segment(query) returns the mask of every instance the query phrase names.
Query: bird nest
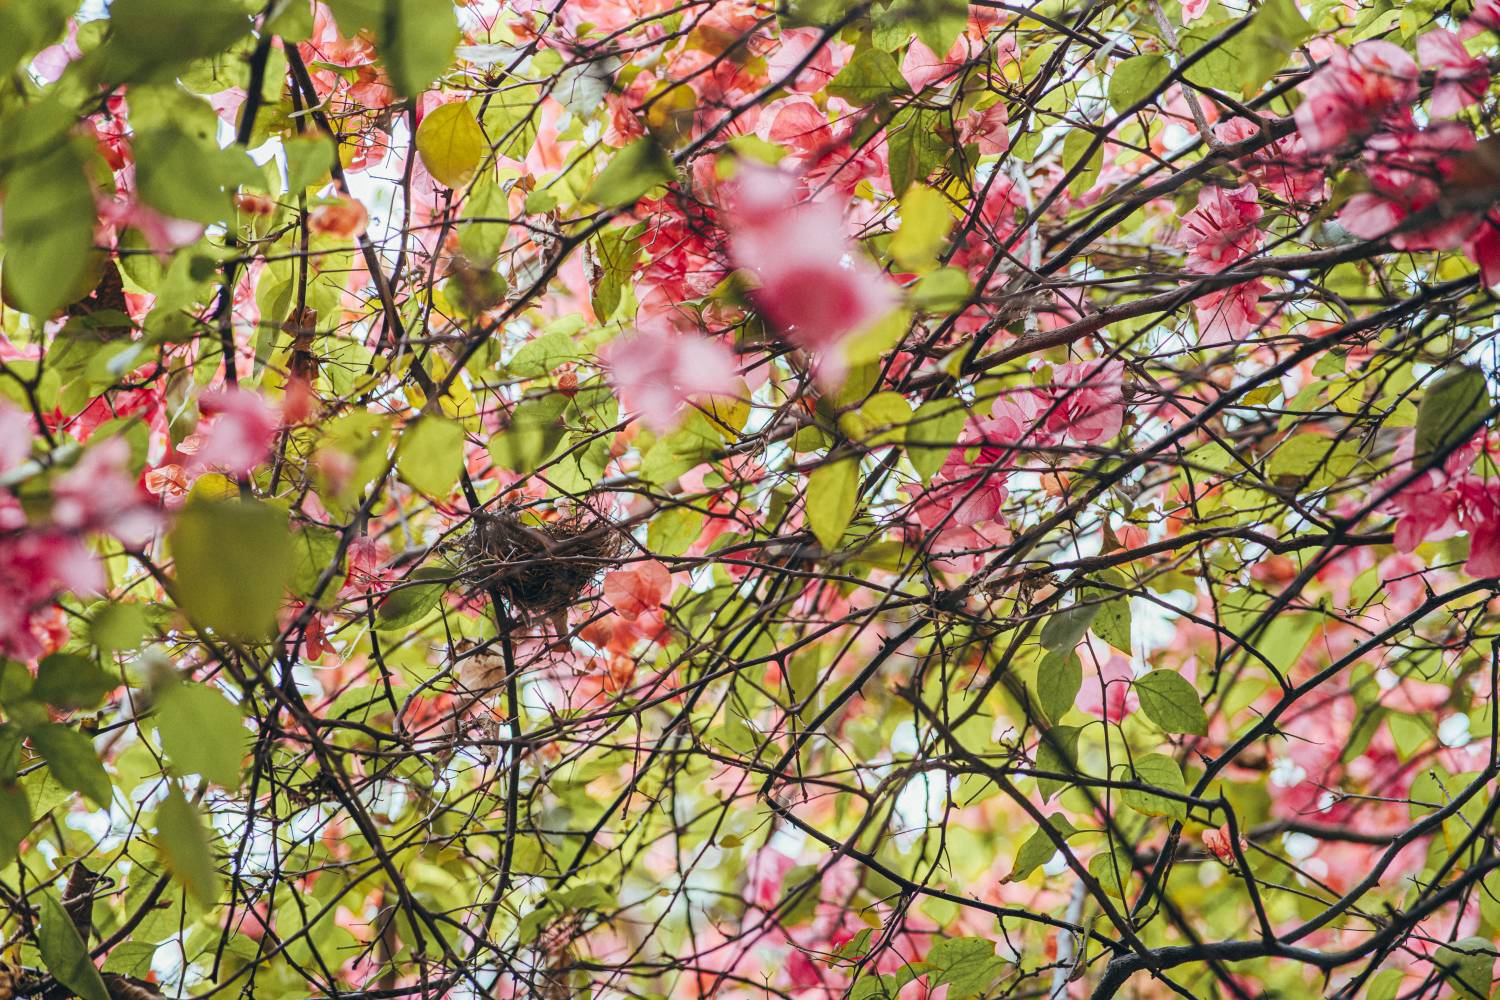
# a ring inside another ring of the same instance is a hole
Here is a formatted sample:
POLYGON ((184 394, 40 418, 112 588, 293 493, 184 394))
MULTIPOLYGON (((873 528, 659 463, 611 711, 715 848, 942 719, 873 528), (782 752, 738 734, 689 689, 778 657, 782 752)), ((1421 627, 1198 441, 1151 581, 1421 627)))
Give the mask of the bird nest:
POLYGON ((472 529, 466 541, 464 574, 476 587, 499 595, 514 612, 524 617, 543 617, 572 606, 589 593, 600 572, 618 564, 624 546, 620 531, 613 524, 586 510, 577 510, 550 521, 526 523, 515 511, 504 510, 494 513, 476 512, 472 529))

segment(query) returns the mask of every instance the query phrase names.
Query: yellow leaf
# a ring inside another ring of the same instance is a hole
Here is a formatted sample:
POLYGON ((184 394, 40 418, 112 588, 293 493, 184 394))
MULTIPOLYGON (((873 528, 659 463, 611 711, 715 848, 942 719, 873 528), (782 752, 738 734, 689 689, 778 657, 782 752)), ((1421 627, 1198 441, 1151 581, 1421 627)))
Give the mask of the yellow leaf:
POLYGON ((416 146, 423 163, 436 180, 450 188, 460 188, 472 180, 484 156, 486 145, 484 135, 476 118, 464 102, 441 105, 426 115, 416 132, 416 146))

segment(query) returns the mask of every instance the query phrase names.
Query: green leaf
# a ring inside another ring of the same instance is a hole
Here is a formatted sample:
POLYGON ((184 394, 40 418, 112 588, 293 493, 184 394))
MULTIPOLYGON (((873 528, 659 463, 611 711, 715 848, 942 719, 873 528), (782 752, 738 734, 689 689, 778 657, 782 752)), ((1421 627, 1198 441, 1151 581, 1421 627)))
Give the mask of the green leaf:
POLYGON ((929 989, 945 983, 949 986, 947 996, 953 1000, 964 1000, 982 995, 1005 968, 1008 963, 995 954, 995 941, 984 937, 966 937, 962 938, 941 938, 934 943, 924 960, 929 967, 928 980, 929 989))
POLYGON ((448 67, 462 36, 454 7, 451 3, 428 0, 384 0, 384 9, 377 40, 377 47, 393 85, 402 96, 415 97, 427 89, 448 67))
POLYGON ((909 303, 913 308, 932 314, 944 315, 957 311, 967 302, 972 292, 972 288, 967 273, 957 267, 942 267, 925 274, 910 290, 909 303))
MULTIPOLYGON (((1132 617, 1129 597, 1116 589, 1087 588, 1083 591, 1084 599, 1098 603, 1098 611, 1090 626, 1094 634, 1115 648, 1127 653, 1132 651, 1132 617)), ((1101 579, 1106 580, 1117 587, 1124 587, 1127 581, 1118 571, 1108 570, 1098 575, 1101 579)))
POLYGON ((505 367, 509 374, 518 377, 539 377, 549 374, 565 362, 576 360, 579 356, 578 346, 570 335, 561 331, 554 330, 526 343, 509 361, 505 367))
POLYGON ((827 90, 829 94, 843 99, 856 106, 864 106, 894 94, 910 92, 910 88, 894 58, 887 52, 872 48, 857 53, 829 84, 827 90))
POLYGON ((1117 113, 1122 113, 1156 91, 1170 73, 1171 65, 1165 57, 1159 54, 1147 54, 1132 57, 1121 61, 1112 69, 1108 89, 1108 99, 1111 106, 1117 113))
POLYGON ((228 790, 238 788, 248 734, 244 727, 241 709, 211 687, 196 683, 178 682, 167 687, 158 697, 154 720, 161 745, 177 773, 196 773, 228 790))
POLYGON ((492 457, 497 464, 522 474, 531 474, 551 455, 563 438, 565 429, 561 422, 562 415, 568 404, 568 399, 560 393, 548 392, 541 395, 528 396, 519 403, 511 416, 509 427, 490 441, 489 448, 492 457))
POLYGON ((1069 131, 1063 140, 1062 165, 1065 170, 1072 170, 1075 165, 1082 163, 1082 168, 1069 184, 1068 192, 1075 197, 1088 191, 1100 173, 1103 161, 1103 144, 1089 151, 1097 136, 1092 131, 1082 128, 1076 128, 1069 131))
POLYGON ((1040 706, 1049 720, 1056 723, 1074 706, 1082 681, 1082 667, 1077 653, 1071 650, 1054 651, 1045 656, 1038 667, 1037 682, 1037 693, 1040 706))
POLYGON ((77 731, 60 725, 47 725, 30 732, 29 736, 33 747, 45 760, 49 770, 60 784, 84 795, 101 808, 109 808, 112 793, 110 781, 90 739, 77 731))
POLYGON ((594 180, 585 195, 585 200, 609 208, 617 208, 633 204, 654 187, 667 183, 676 177, 675 167, 665 150, 648 136, 635 141, 617 153, 594 180))
POLYGON ((17 850, 21 842, 28 834, 33 821, 29 800, 24 789, 18 783, 0 783, 0 867, 6 866, 17 857, 17 850))
MULTIPOLYGON (((1024 880, 1033 872, 1050 861, 1057 851, 1054 839, 1046 830, 1039 828, 1023 843, 1017 854, 1012 871, 1003 881, 1007 883, 1024 880)), ((1067 817, 1059 813, 1047 817, 1048 825, 1066 840, 1077 832, 1067 817)))
POLYGON ((1109 895, 1119 899, 1126 897, 1133 870, 1131 854, 1115 842, 1108 851, 1100 851, 1089 860, 1087 870, 1099 882, 1102 889, 1109 895))
POLYGON ((465 220, 459 227, 459 245, 466 259, 475 267, 489 267, 495 264, 508 232, 508 225, 504 222, 479 220, 503 219, 509 216, 508 198, 503 190, 490 179, 478 184, 465 204, 465 220))
POLYGON ((604 321, 612 317, 622 301, 624 289, 629 286, 639 254, 639 238, 634 227, 625 230, 617 227, 603 230, 594 237, 594 258, 598 268, 598 275, 592 286, 591 304, 597 319, 604 321))
POLYGON ((183 508, 168 538, 168 548, 175 562, 176 581, 175 596, 195 624, 235 638, 261 638, 273 631, 284 590, 290 578, 293 550, 285 515, 260 502, 241 500, 221 501, 193 500, 183 508))
POLYGON ((90 635, 93 641, 106 656, 115 652, 137 649, 148 630, 146 610, 143 604, 122 602, 108 604, 96 613, 90 622, 90 635))
POLYGON ((185 798, 174 784, 157 810, 156 819, 160 845, 174 874, 196 900, 205 907, 212 907, 220 896, 220 883, 207 830, 197 808, 185 798))
MULTIPOLYGON (((1134 769, 1124 764, 1117 765, 1116 780, 1131 780, 1179 795, 1186 795, 1187 789, 1180 767, 1174 759, 1157 753, 1139 755, 1132 762, 1134 769)), ((1119 794, 1127 806, 1148 816, 1166 816, 1186 821, 1188 815, 1187 804, 1183 801, 1133 789, 1122 789, 1119 794)))
POLYGON ((106 77, 117 82, 136 83, 148 80, 171 80, 180 68, 195 59, 220 53, 251 29, 250 10, 244 5, 228 0, 204 3, 199 0, 115 0, 109 5, 110 43, 106 49, 106 77))
POLYGON ((95 217, 93 195, 74 147, 64 141, 46 155, 26 163, 11 173, 5 184, 3 277, 5 298, 25 312, 45 317, 87 294, 95 217))
POLYGON ((241 184, 256 184, 258 179, 253 163, 240 147, 216 148, 175 126, 157 127, 133 138, 133 146, 136 158, 138 186, 141 198, 166 215, 211 224, 230 218, 231 206, 230 197, 241 184))
POLYGON ((44 965, 58 982, 85 1000, 109 1000, 109 994, 97 969, 89 958, 86 946, 75 925, 53 893, 47 891, 41 895, 41 920, 38 936, 38 947, 44 965))
POLYGON ((670 556, 681 556, 701 537, 705 517, 702 512, 687 506, 680 506, 666 509, 657 514, 651 521, 648 528, 648 548, 657 555, 670 556))
MULTIPOLYGON (((1058 774, 1071 774, 1077 772, 1077 745, 1081 731, 1078 727, 1056 725, 1044 733, 1039 740, 1035 756, 1036 770, 1058 774)), ((1056 778, 1036 778, 1044 803, 1067 785, 1066 781, 1056 778)))
POLYGON ((1418 410, 1413 461, 1419 464, 1431 456, 1458 445, 1482 426, 1480 419, 1492 406, 1487 380, 1480 369, 1469 365, 1448 370, 1428 388, 1418 410))
POLYGON ((1075 649, 1092 624, 1100 609, 1098 603, 1081 603, 1053 613, 1041 629, 1040 642, 1043 648, 1052 651, 1066 652, 1075 649))
POLYGON ((420 492, 433 497, 445 497, 457 482, 464 466, 464 451, 465 433, 460 423, 428 413, 402 431, 397 450, 397 468, 401 478, 420 492))
POLYGON ((1433 964, 1442 971, 1444 980, 1453 990, 1453 995, 1468 1000, 1488 1000, 1493 982, 1493 971, 1497 953, 1495 945, 1487 939, 1479 937, 1469 937, 1441 946, 1434 955, 1433 964))
POLYGON ((904 270, 921 272, 936 267, 938 254, 945 244, 954 220, 950 211, 948 201, 942 194, 924 184, 913 184, 900 199, 901 226, 890 242, 890 250, 897 265, 904 270))
POLYGON ((299 598, 310 599, 321 576, 336 559, 340 561, 319 598, 319 603, 330 605, 334 602, 346 576, 339 553, 340 532, 313 523, 297 526, 292 539, 292 575, 290 589, 299 598))
POLYGON ((808 526, 826 551, 834 551, 842 539, 856 510, 859 486, 859 464, 857 459, 846 458, 823 464, 813 471, 808 478, 806 501, 806 515, 808 526))
POLYGON ((1136 679, 1134 686, 1142 708, 1148 718, 1167 732, 1206 735, 1208 724, 1198 693, 1189 682, 1173 670, 1158 669, 1136 679))
POLYGON ((915 181, 925 181, 945 160, 951 149, 949 141, 945 139, 942 131, 945 124, 943 114, 935 110, 907 107, 895 116, 887 129, 888 163, 894 192, 900 197, 915 181))
MULTIPOLYGON (((1186 72, 1188 81, 1222 90, 1238 89, 1244 97, 1254 94, 1281 69, 1298 46, 1314 33, 1293 0, 1266 0, 1254 15, 1250 25, 1193 64, 1186 72)), ((1181 44, 1185 55, 1196 52, 1225 30, 1233 22, 1220 21, 1211 23, 1199 22, 1182 35, 1181 44)))
POLYGON ((905 428, 905 439, 908 458, 925 485, 942 466, 955 446, 968 415, 961 401, 949 399, 936 399, 924 403, 919 406, 905 428))
POLYGON ((55 653, 44 658, 39 664, 35 683, 30 696, 61 709, 87 709, 97 705, 120 684, 91 660, 75 654, 55 653))
POLYGON ((70 0, 0 0, 0 74, 9 75, 23 57, 35 53, 60 37, 65 29, 68 18, 77 8, 70 0))
POLYGON ((454 576, 451 571, 435 567, 425 567, 417 570, 400 586, 392 591, 379 606, 376 617, 377 627, 387 631, 407 628, 421 620, 436 606, 454 576))
POLYGON ((439 106, 426 115, 417 129, 415 140, 419 156, 431 175, 440 183, 450 188, 461 188, 473 179, 487 149, 484 135, 476 118, 466 103, 460 101, 439 106))
POLYGON ((302 193, 312 187, 322 187, 330 175, 332 165, 337 155, 337 150, 332 139, 321 133, 293 137, 282 141, 287 167, 287 192, 292 195, 302 193))

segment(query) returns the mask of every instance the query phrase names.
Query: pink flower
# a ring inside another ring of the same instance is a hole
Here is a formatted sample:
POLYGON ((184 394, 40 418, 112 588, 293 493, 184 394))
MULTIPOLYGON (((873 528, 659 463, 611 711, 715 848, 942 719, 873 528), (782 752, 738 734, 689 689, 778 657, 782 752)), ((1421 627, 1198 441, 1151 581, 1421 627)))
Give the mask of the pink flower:
POLYGON ((35 429, 35 424, 32 415, 0 397, 0 475, 18 466, 29 457, 35 429))
POLYGON ((1298 87, 1304 98, 1294 115, 1298 129, 1309 150, 1316 153, 1332 151, 1340 146, 1351 136, 1363 135, 1375 130, 1389 113, 1409 107, 1417 97, 1418 69, 1412 58, 1398 46, 1382 40, 1366 40, 1349 49, 1337 48, 1322 68, 1298 87))
POLYGON ((1464 254, 1480 268, 1481 279, 1486 286, 1493 286, 1500 283, 1500 213, 1492 211, 1481 220, 1479 225, 1463 244, 1464 254))
POLYGON ((1188 24, 1202 16, 1206 11, 1209 0, 1185 0, 1182 4, 1182 20, 1184 24, 1188 24))
POLYGON ((836 73, 833 50, 830 45, 821 40, 821 32, 810 28, 799 28, 781 32, 776 45, 767 56, 767 69, 769 77, 774 80, 786 78, 807 55, 815 44, 820 48, 787 85, 792 92, 810 94, 823 90, 836 73))
POLYGON ((1460 523, 1470 535, 1470 554, 1464 571, 1476 578, 1500 577, 1500 483, 1468 479, 1459 484, 1458 491, 1460 502, 1460 523))
POLYGON ((1179 241, 1189 249, 1188 268, 1198 273, 1216 273, 1257 252, 1261 247, 1260 233, 1256 224, 1263 215, 1254 185, 1246 184, 1233 190, 1207 185, 1200 190, 1197 207, 1184 218, 1179 241))
POLYGON ((1391 500, 1392 507, 1399 513, 1394 540, 1397 551, 1408 554, 1433 535, 1444 530, 1451 531, 1457 510, 1457 495, 1443 484, 1443 475, 1436 470, 1429 470, 1417 478, 1391 500))
MULTIPOLYGON (((1294 133, 1279 139, 1236 161, 1258 187, 1289 202, 1302 202, 1320 196, 1325 186, 1325 172, 1310 164, 1307 148, 1301 136, 1294 133)), ((1214 125, 1215 136, 1224 143, 1240 143, 1257 135, 1260 129, 1248 118, 1238 117, 1214 125)))
POLYGON ((1083 681, 1076 702, 1076 708, 1117 724, 1139 707, 1139 700, 1131 685, 1135 675, 1129 660, 1123 656, 1114 654, 1096 667, 1084 666, 1083 681))
POLYGON ((1433 117, 1446 118, 1479 101, 1488 88, 1490 75, 1485 60, 1470 56, 1458 36, 1448 30, 1436 29, 1421 35, 1417 41, 1417 50, 1422 66, 1435 71, 1436 79, 1433 89, 1430 110, 1433 117))
POLYGON ((1265 318, 1259 307, 1259 297, 1269 292, 1269 286, 1259 278, 1224 289, 1211 292, 1196 299, 1194 303, 1200 338, 1204 343, 1226 340, 1241 341, 1259 329, 1265 318))
POLYGON ((981 155, 1002 154, 1009 148, 1007 107, 1002 100, 983 110, 972 110, 956 123, 957 136, 961 144, 977 144, 981 155))
POLYGON ((644 614, 658 610, 666 596, 670 593, 672 584, 670 571, 659 561, 650 560, 607 573, 603 582, 603 599, 622 617, 633 620, 644 614))
POLYGON ((241 475, 248 473, 268 457, 279 425, 278 415, 256 394, 231 388, 207 394, 200 399, 200 410, 205 417, 211 418, 194 455, 192 466, 194 470, 219 469, 241 475))
POLYGON ((1392 247, 1409 250, 1448 249, 1458 246, 1479 224, 1473 213, 1460 213, 1447 218, 1437 217, 1428 225, 1396 231, 1409 216, 1434 208, 1442 197, 1442 182, 1453 171, 1455 155, 1473 148, 1474 136, 1466 127, 1452 122, 1443 122, 1422 130, 1402 127, 1370 138, 1363 160, 1373 190, 1352 195, 1338 216, 1339 224, 1355 235, 1369 240, 1389 235, 1392 247))
POLYGON ((330 236, 339 240, 354 240, 365 232, 368 224, 368 213, 360 202, 351 198, 341 198, 316 208, 308 215, 308 226, 311 233, 330 236))
POLYGON ((1123 419, 1123 362, 1102 360, 1068 364, 1055 369, 1052 384, 1040 391, 1046 401, 1044 408, 1046 429, 1060 438, 1068 438, 1081 443, 1104 443, 1119 435, 1123 419))
MULTIPOLYGON (((752 294, 758 310, 794 343, 811 351, 830 351, 847 335, 880 319, 897 304, 892 284, 846 237, 841 209, 829 201, 809 202, 797 200, 797 179, 788 173, 745 163, 730 214, 731 250, 735 263, 758 277, 761 286, 752 294)), ((841 375, 840 359, 830 357, 834 374, 841 375)))
POLYGON ((131 447, 123 438, 115 437, 87 449, 75 465, 52 482, 52 524, 68 533, 106 532, 129 544, 139 546, 148 542, 158 523, 158 515, 135 478, 125 471, 131 459, 131 447))
POLYGON ((154 252, 164 257, 179 248, 197 242, 206 228, 198 222, 167 216, 131 196, 121 199, 100 196, 96 206, 101 222, 113 225, 116 229, 133 228, 141 234, 154 252))
POLYGON ((1486 29, 1494 30, 1500 28, 1500 0, 1476 0, 1471 15, 1463 26, 1462 37, 1467 38, 1473 37, 1486 29))
POLYGON ((618 390, 625 410, 640 416, 653 431, 660 433, 671 430, 677 423, 683 408, 691 397, 721 395, 731 392, 735 384, 735 363, 732 353, 720 343, 692 333, 675 333, 665 328, 634 333, 611 342, 601 353, 611 384, 618 390))
POLYGON ((1233 838, 1227 826, 1205 830, 1201 835, 1205 848, 1222 862, 1226 864, 1232 864, 1235 860, 1233 838))

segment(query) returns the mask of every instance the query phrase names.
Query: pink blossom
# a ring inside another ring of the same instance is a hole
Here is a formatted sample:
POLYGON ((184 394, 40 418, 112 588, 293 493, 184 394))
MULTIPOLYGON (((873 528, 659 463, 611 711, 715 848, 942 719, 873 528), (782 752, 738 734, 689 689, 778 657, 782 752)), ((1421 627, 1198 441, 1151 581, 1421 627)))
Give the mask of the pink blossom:
POLYGON ((691 397, 727 394, 733 390, 735 382, 735 363, 732 353, 720 343, 692 333, 678 333, 658 328, 639 331, 611 342, 601 353, 611 385, 618 389, 624 409, 640 416, 652 430, 661 433, 672 429, 677 423, 683 408, 691 397))
POLYGON ((1195 300, 1194 304, 1200 337, 1205 343, 1226 340, 1241 341, 1259 329, 1265 318, 1259 307, 1259 297, 1269 292, 1269 287, 1262 279, 1255 279, 1224 289, 1208 293, 1195 300))
POLYGON ((787 85, 788 89, 798 93, 812 94, 824 89, 837 72, 832 49, 822 37, 822 33, 812 28, 798 28, 782 32, 775 46, 767 57, 767 71, 772 80, 784 79, 795 70, 816 44, 820 47, 787 85))
POLYGON ((943 87, 958 78, 959 71, 969 57, 973 43, 965 34, 960 34, 944 57, 940 59, 927 45, 916 39, 909 44, 901 65, 902 76, 916 92, 929 87, 943 87))
POLYGON ((1133 689, 1132 682, 1135 675, 1128 658, 1118 654, 1112 654, 1104 662, 1092 667, 1086 665, 1083 671, 1083 680, 1075 704, 1078 709, 1117 724, 1139 707, 1139 700, 1133 689))
POLYGON ((603 583, 603 599, 622 617, 633 620, 649 612, 656 611, 670 592, 672 584, 670 571, 658 560, 648 560, 606 573, 603 583))
POLYGON ((1418 477, 1390 501, 1399 516, 1396 527, 1394 541, 1398 552, 1409 553, 1438 532, 1451 532, 1454 526, 1457 509, 1457 495, 1444 485, 1442 474, 1436 470, 1429 470, 1418 477))
POLYGON ((1435 71, 1436 80, 1433 88, 1430 109, 1433 117, 1446 118, 1479 101, 1488 88, 1490 75, 1485 60, 1469 55, 1460 38, 1451 31, 1436 29, 1421 35, 1417 41, 1418 56, 1423 67, 1435 71))
POLYGON ((1182 20, 1184 24, 1188 24, 1202 16, 1206 11, 1209 0, 1185 0, 1182 4, 1182 20))
POLYGON ((956 130, 960 144, 977 144, 980 155, 996 155, 1006 152, 1009 147, 1008 124, 1008 112, 1005 104, 1002 100, 983 110, 972 110, 957 122, 956 130))
POLYGON ((1325 65, 1298 87, 1304 97, 1294 114, 1298 130, 1311 152, 1328 152, 1341 146, 1348 138, 1369 133, 1391 112, 1407 108, 1416 99, 1418 72, 1416 64, 1404 50, 1390 42, 1372 39, 1360 42, 1351 49, 1335 48, 1325 65))
MULTIPOLYGON (((730 214, 731 250, 736 264, 754 274, 761 286, 752 294, 757 308, 796 345, 821 353, 835 347, 847 335, 883 317, 898 302, 891 283, 846 237, 841 210, 830 201, 798 201, 796 177, 784 172, 744 163, 730 214)), ((840 359, 827 359, 836 369, 840 359)))
POLYGON ((1492 211, 1481 219, 1480 223, 1465 241, 1463 247, 1466 256, 1480 268, 1481 279, 1486 286, 1493 286, 1500 283, 1500 212, 1492 211))
POLYGON ((1049 431, 1081 443, 1104 443, 1119 435, 1123 418, 1123 362, 1116 360, 1081 362, 1065 365, 1055 369, 1053 381, 1044 391, 1049 398, 1049 412, 1045 418, 1045 425, 1049 431))
POLYGON ((194 243, 202 236, 205 227, 198 222, 167 216, 132 196, 117 198, 100 196, 96 205, 100 222, 112 225, 117 229, 132 228, 141 234, 155 253, 165 258, 178 248, 194 243))
POLYGON ((1476 578, 1500 577, 1500 482, 1484 481, 1469 479, 1459 483, 1460 523, 1470 535, 1470 554, 1465 566, 1465 572, 1476 578))
MULTIPOLYGON (((1305 142, 1298 133, 1282 137, 1236 161, 1258 187, 1289 202, 1303 202, 1320 196, 1325 186, 1324 172, 1311 164, 1305 142)), ((1243 142, 1259 134, 1260 128, 1247 118, 1237 117, 1214 125, 1214 134, 1221 142, 1234 144, 1243 142)))
POLYGON ((1216 273, 1259 251, 1261 244, 1260 232, 1256 225, 1263 215, 1254 185, 1247 184, 1231 190, 1206 184, 1199 192, 1197 207, 1185 217, 1179 240, 1189 249, 1188 268, 1198 273, 1216 273))
POLYGON ((231 388, 207 394, 200 399, 200 410, 205 417, 211 418, 194 455, 192 466, 195 470, 220 469, 239 475, 246 474, 266 459, 273 444, 279 424, 278 415, 256 394, 231 388))
POLYGON ((1471 15, 1464 24, 1462 32, 1462 38, 1471 38, 1487 29, 1491 30, 1500 29, 1500 0, 1476 0, 1471 15))
POLYGON ((0 475, 20 465, 30 455, 33 437, 35 433, 35 424, 31 415, 4 398, 0 398, 0 475))
POLYGON ((105 585, 105 577, 98 562, 79 537, 56 531, 24 531, 16 535, 0 536, 0 652, 17 659, 35 659, 47 651, 38 637, 41 613, 50 606, 58 593, 65 590, 81 593, 97 593, 105 585))
POLYGON ((139 546, 147 543, 158 524, 157 514, 135 477, 124 471, 131 460, 131 449, 126 439, 114 437, 87 449, 73 467, 52 482, 51 522, 58 528, 71 533, 106 532, 129 544, 139 546))
POLYGON ((1389 235, 1392 247, 1408 250, 1456 248, 1478 226, 1478 218, 1470 212, 1435 218, 1431 223, 1417 227, 1400 228, 1408 217, 1435 208, 1442 197, 1442 183, 1454 168, 1454 154, 1473 149, 1474 137, 1468 129, 1454 122, 1443 122, 1426 129, 1398 128, 1370 138, 1364 158, 1365 170, 1373 190, 1352 195, 1338 216, 1339 225, 1356 235, 1369 240, 1389 235))

